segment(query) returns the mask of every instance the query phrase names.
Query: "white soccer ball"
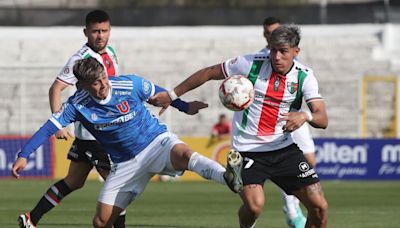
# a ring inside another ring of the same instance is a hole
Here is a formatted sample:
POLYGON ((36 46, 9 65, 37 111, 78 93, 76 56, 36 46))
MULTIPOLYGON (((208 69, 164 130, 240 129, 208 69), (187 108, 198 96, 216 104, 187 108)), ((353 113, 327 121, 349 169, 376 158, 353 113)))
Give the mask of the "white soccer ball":
POLYGON ((252 82, 248 78, 241 75, 236 75, 229 77, 223 81, 219 88, 219 95, 221 103, 227 108, 233 111, 241 111, 247 108, 252 104, 254 97, 254 88, 252 82))

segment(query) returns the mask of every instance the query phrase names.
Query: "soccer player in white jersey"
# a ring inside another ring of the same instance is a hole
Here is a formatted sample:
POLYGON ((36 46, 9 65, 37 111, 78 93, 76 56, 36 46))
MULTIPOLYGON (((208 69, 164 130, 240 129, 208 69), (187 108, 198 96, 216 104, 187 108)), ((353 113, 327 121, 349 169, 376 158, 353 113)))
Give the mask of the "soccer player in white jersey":
POLYGON ((159 122, 157 118, 151 114, 144 104, 147 99, 160 91, 159 87, 144 79, 134 75, 130 75, 108 78, 104 68, 99 62, 92 58, 77 60, 73 72, 83 89, 71 96, 58 112, 54 113, 50 119, 39 129, 22 149, 13 165, 12 175, 17 178, 25 167, 30 153, 37 149, 44 141, 58 130, 75 121, 80 121, 99 142, 110 157, 112 164, 110 173, 105 181, 104 186, 99 196, 96 214, 93 220, 94 227, 111 227, 118 216, 125 208, 143 192, 146 185, 155 174, 181 175, 185 169, 196 172, 205 179, 211 179, 222 184, 227 184, 235 193, 242 189, 241 171, 242 159, 239 153, 233 151, 228 154, 228 168, 226 169, 220 164, 193 151, 175 135, 167 130, 167 126, 159 122))
MULTIPOLYGON (((294 141, 298 146, 311 166, 315 168, 316 163, 315 150, 315 145, 312 137, 310 132, 309 125, 305 122, 300 128, 293 132, 291 134, 294 141)), ((282 198, 284 202, 284 210, 286 217, 286 221, 289 226, 293 228, 304 228, 306 220, 303 214, 300 206, 299 201, 296 197, 292 195, 287 195, 282 189, 281 192, 282 198)), ((269 17, 264 20, 263 25, 263 35, 267 42, 267 46, 260 51, 265 53, 266 55, 270 55, 269 44, 269 40, 271 36, 272 31, 279 27, 281 23, 279 19, 274 17, 269 17)), ((295 59, 298 60, 298 58, 295 59)))
POLYGON ((317 128, 327 128, 328 122, 325 105, 323 99, 319 93, 317 81, 312 70, 294 59, 299 54, 300 30, 296 25, 283 25, 273 31, 271 35, 270 48, 270 55, 259 53, 241 56, 213 66, 197 71, 168 93, 162 92, 150 98, 150 102, 165 109, 172 101, 178 97, 210 80, 220 80, 233 75, 246 75, 254 85, 255 91, 255 98, 251 106, 243 111, 235 112, 232 122, 232 149, 240 152, 244 161, 242 174, 243 182, 243 190, 240 194, 243 204, 239 210, 239 217, 240 227, 245 228, 255 227, 257 218, 261 214, 265 200, 263 185, 266 180, 270 179, 288 194, 292 194, 299 198, 308 210, 306 227, 327 227, 327 203, 317 174, 313 168, 307 161, 302 152, 293 141, 291 133, 299 128, 306 122, 317 128), (311 111, 310 113, 299 111, 303 97, 311 111))

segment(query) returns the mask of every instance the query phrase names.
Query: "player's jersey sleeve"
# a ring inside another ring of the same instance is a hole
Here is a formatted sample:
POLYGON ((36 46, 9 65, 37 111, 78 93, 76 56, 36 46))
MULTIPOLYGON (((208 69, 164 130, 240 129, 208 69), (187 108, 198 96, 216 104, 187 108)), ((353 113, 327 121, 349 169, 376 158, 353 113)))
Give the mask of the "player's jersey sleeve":
POLYGON ((317 81, 312 70, 311 69, 308 73, 307 77, 305 78, 304 83, 302 89, 303 97, 304 99, 307 103, 313 100, 318 99, 322 99, 322 97, 320 93, 319 92, 318 82, 317 81))
POLYGON ((78 121, 78 113, 76 109, 70 102, 71 102, 71 97, 68 102, 64 103, 59 111, 55 113, 53 113, 51 119, 50 117, 50 121, 60 129, 67 126, 69 124, 73 122, 78 121))
POLYGON ((155 85, 151 82, 145 79, 134 75, 129 75, 130 79, 133 80, 133 93, 139 97, 142 101, 147 101, 149 97, 153 96, 155 93, 155 85))
POLYGON ((18 157, 28 158, 31 153, 36 150, 41 145, 52 135, 59 129, 49 120, 32 136, 32 137, 24 146, 18 154, 18 157))
POLYGON ((225 77, 229 77, 235 75, 240 75, 247 76, 250 71, 250 70, 252 63, 253 55, 244 55, 246 56, 241 56, 231 59, 228 60, 223 63, 222 64, 222 70, 224 74, 225 77))
POLYGON ((57 75, 57 79, 65 83, 70 85, 74 85, 76 84, 78 80, 77 79, 73 73, 73 67, 76 61, 80 59, 82 59, 79 55, 75 54, 68 60, 66 64, 62 69, 58 76, 57 75))
POLYGON ((64 103, 59 112, 53 113, 51 118, 37 131, 22 149, 18 156, 21 157, 28 158, 30 154, 34 151, 48 139, 52 135, 60 129, 75 121, 77 115, 74 106, 68 103, 64 103))

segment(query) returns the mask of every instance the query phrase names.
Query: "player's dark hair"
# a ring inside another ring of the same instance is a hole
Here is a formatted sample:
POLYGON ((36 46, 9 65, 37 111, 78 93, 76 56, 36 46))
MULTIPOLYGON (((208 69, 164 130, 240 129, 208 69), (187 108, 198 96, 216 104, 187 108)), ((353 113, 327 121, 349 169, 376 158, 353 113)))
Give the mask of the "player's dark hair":
POLYGON ((73 73, 78 80, 78 82, 85 82, 90 84, 92 83, 100 77, 104 71, 104 67, 94 58, 89 58, 85 59, 77 60, 74 65, 73 69, 73 73))
POLYGON ((101 10, 94 10, 90 12, 86 15, 85 24, 86 22, 86 27, 88 27, 93 23, 100 23, 108 21, 110 21, 110 17, 109 16, 105 11, 101 10))
POLYGON ((281 23, 280 19, 279 19, 275 17, 268 17, 264 19, 263 25, 267 25, 267 26, 278 23, 281 23))
POLYGON ((270 46, 275 46, 288 45, 291 47, 298 47, 301 37, 300 32, 300 28, 293 24, 289 24, 291 25, 285 24, 287 25, 282 25, 274 30, 271 34, 270 41, 270 46))

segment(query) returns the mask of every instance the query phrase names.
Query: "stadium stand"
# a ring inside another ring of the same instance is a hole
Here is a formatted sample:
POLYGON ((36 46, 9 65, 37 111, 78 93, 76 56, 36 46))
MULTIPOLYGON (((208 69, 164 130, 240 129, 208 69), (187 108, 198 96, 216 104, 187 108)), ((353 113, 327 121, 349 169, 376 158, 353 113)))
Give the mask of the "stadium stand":
MULTIPOLYGON (((302 61, 314 69, 327 104, 330 118, 330 125, 327 131, 312 131, 316 137, 360 137, 360 80, 367 75, 379 76, 396 75, 399 69, 392 64, 395 59, 379 58, 374 54, 378 48, 380 52, 388 53, 387 48, 380 37, 387 31, 384 25, 365 25, 303 26, 303 38, 300 46, 302 50, 300 57, 302 61)), ((121 72, 141 75, 167 88, 176 84, 198 69, 208 65, 237 55, 254 52, 264 45, 259 26, 229 27, 205 27, 114 27, 111 42, 119 54, 121 72)), ((1 105, 0 115, 5 121, 0 122, 0 134, 32 134, 50 115, 47 96, 49 86, 63 62, 83 41, 81 27, 26 27, 22 35, 18 27, 1 27, 0 40, 7 54, 0 57, 0 66, 2 91, 0 89, 1 105)), ((198 99, 206 101, 211 105, 208 109, 195 116, 189 116, 169 110, 161 119, 180 135, 194 136, 207 135, 215 118, 223 109, 217 97, 218 82, 211 82, 207 86, 185 96, 187 100, 198 99), (214 95, 209 91, 215 91, 214 95)), ((388 125, 393 117, 393 110, 376 110, 377 118, 371 118, 370 128, 382 129, 382 125, 388 125)), ((394 25, 390 28, 399 31, 399 27, 394 25)))

